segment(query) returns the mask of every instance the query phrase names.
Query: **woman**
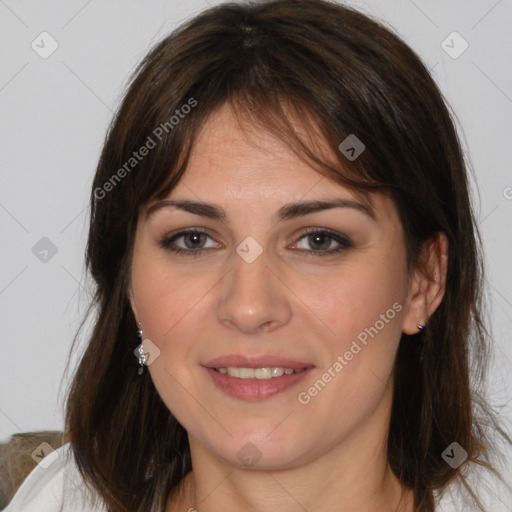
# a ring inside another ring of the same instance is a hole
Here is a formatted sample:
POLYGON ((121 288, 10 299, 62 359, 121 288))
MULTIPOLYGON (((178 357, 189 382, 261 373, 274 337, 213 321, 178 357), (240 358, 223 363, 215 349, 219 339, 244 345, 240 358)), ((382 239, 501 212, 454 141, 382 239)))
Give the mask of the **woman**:
MULTIPOLYGON (((480 315, 482 279, 478 235, 469 198, 466 169, 454 126, 441 94, 423 64, 407 45, 377 22, 347 7, 319 0, 281 0, 252 4, 226 4, 205 11, 158 44, 139 66, 106 139, 93 184, 87 265, 97 284, 95 326, 68 396, 66 432, 70 439, 29 476, 7 510, 40 511, 44 499, 68 510, 149 511, 279 510, 432 512, 441 493, 476 464, 493 470, 488 425, 493 418, 479 392, 485 369, 487 339, 480 315), (469 373, 475 361, 481 373, 469 373)), ((470 510, 484 510, 475 495, 470 510)), ((497 425, 494 430, 511 441, 497 425)))

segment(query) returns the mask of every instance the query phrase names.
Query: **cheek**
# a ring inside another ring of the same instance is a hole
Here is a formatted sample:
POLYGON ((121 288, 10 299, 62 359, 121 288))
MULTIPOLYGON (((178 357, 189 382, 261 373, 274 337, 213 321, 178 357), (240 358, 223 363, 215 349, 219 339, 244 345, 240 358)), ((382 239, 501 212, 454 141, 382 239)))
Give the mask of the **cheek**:
POLYGON ((400 314, 406 294, 406 281, 405 268, 401 262, 401 254, 394 257, 362 258, 345 267, 341 267, 333 274, 314 283, 308 281, 303 284, 301 292, 314 316, 320 319, 332 347, 338 350, 347 350, 352 340, 356 339, 358 335, 377 323, 377 329, 388 335, 400 333, 400 314))
POLYGON ((185 428, 191 428, 194 422, 202 423, 202 409, 189 397, 198 395, 194 391, 194 381, 192 375, 194 362, 193 353, 196 339, 200 339, 203 322, 194 321, 198 315, 204 314, 204 309, 207 304, 207 292, 213 287, 204 281, 210 281, 209 277, 176 273, 164 258, 141 250, 134 254, 132 269, 132 279, 139 319, 142 323, 144 338, 152 341, 159 348, 159 355, 148 368, 155 388, 167 407, 185 428))
POLYGON ((166 348, 170 339, 176 340, 175 334, 179 329, 181 323, 186 324, 195 308, 205 296, 211 287, 210 281, 215 282, 208 276, 200 276, 188 272, 178 273, 174 270, 165 256, 142 249, 134 251, 132 267, 132 279, 137 308, 138 317, 144 329, 144 336, 150 338, 162 349, 166 348))
MULTIPOLYGON (((326 407, 344 420, 345 428, 353 427, 374 410, 386 394, 392 387, 389 383, 401 334, 401 320, 406 289, 406 274, 400 255, 395 254, 394 259, 382 258, 355 265, 330 280, 330 287, 325 290, 329 299, 318 313, 331 332, 328 336, 322 339, 323 347, 329 355, 314 382, 308 383, 315 388, 309 390, 318 397, 311 400, 312 410, 319 414, 326 407), (328 385, 316 384, 322 378, 329 381, 328 385)), ((308 396, 303 396, 303 400, 308 400, 308 396)))

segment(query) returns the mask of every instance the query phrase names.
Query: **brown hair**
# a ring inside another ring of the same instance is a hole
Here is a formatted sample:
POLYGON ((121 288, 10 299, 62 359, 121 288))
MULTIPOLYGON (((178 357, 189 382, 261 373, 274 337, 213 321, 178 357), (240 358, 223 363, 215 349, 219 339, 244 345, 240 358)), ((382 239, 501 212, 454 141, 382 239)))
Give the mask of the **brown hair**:
POLYGON ((454 124, 440 92, 420 59, 401 39, 379 23, 350 8, 322 0, 281 0, 216 6, 191 19, 154 47, 139 65, 107 135, 93 183, 86 263, 97 286, 94 300, 97 316, 90 340, 77 369, 67 401, 67 426, 76 462, 87 483, 99 493, 111 511, 163 510, 167 496, 192 468, 187 433, 161 400, 148 374, 138 377, 134 353, 137 329, 127 295, 130 278, 131 256, 139 209, 151 199, 166 197, 184 173, 196 133, 213 111, 229 101, 237 115, 274 133, 322 173, 362 194, 377 190, 392 196, 404 227, 409 268, 418 267, 421 247, 442 231, 449 240, 449 259, 444 299, 422 333, 402 336, 395 364, 394 392, 387 458, 399 480, 414 491, 416 511, 433 512, 436 492, 457 477, 463 480, 462 469, 474 462, 493 470, 489 438, 491 430, 503 433, 483 397, 489 337, 482 320, 482 268, 478 234, 469 197, 466 167, 454 124), (318 129, 335 156, 335 162, 312 150, 312 143, 295 131, 291 119, 301 119, 310 132, 318 129), (470 454, 467 462, 455 470, 441 458, 441 452, 455 440, 470 454), (337 147, 351 133, 365 144, 366 150, 352 162, 337 147), (140 160, 133 153, 143 147, 151 149, 140 160))

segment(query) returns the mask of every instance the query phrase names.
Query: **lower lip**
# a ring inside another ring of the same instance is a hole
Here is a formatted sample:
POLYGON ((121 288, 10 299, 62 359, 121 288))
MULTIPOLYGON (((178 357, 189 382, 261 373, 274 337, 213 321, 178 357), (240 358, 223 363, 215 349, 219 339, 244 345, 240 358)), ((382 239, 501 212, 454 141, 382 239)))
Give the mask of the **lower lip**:
POLYGON ((242 379, 231 376, 227 374, 222 374, 212 368, 204 368, 210 375, 217 387, 226 393, 236 398, 247 400, 262 400, 278 394, 290 388, 306 377, 314 368, 310 367, 299 373, 294 373, 289 375, 285 374, 279 377, 273 377, 269 379, 242 379))

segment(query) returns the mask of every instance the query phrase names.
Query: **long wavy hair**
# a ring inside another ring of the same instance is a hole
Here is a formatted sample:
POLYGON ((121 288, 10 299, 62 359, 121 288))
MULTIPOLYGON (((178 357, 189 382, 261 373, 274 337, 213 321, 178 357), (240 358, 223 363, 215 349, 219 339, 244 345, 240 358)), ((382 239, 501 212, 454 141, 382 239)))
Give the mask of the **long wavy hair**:
MULTIPOLYGON (((497 432, 510 442, 486 396, 485 378, 489 357, 490 338, 483 319, 483 274, 480 241, 469 193, 469 175, 450 109, 421 59, 391 29, 351 8, 323 0, 273 0, 260 2, 220 4, 190 19, 153 48, 136 69, 106 137, 94 179, 90 199, 90 224, 85 263, 95 283, 95 295, 87 313, 95 313, 93 329, 71 384, 66 404, 66 430, 80 473, 110 511, 164 511, 166 499, 192 468, 187 433, 160 398, 148 373, 139 377, 134 353, 137 328, 127 295, 135 230, 140 209, 152 199, 165 198, 184 174, 196 135, 213 111, 229 102, 238 117, 277 136, 320 173, 361 194, 380 192, 389 194, 397 207, 404 230, 409 270, 420 266, 421 246, 442 231, 450 241, 445 297, 421 334, 402 335, 395 363, 393 397, 388 446, 388 463, 403 485, 413 490, 415 512, 434 512, 437 494, 453 481, 466 482, 465 467, 479 465, 495 472, 491 433, 497 432), (455 440, 468 452, 468 460, 457 469, 448 465, 440 454, 455 440), (365 144, 365 151, 353 161, 337 148, 351 133, 365 144), (314 149, 314 139, 320 135, 333 151, 329 158, 314 149), (300 120, 307 130, 298 132, 293 120, 300 120)), ((475 493, 469 489, 478 507, 483 510, 475 493)))

